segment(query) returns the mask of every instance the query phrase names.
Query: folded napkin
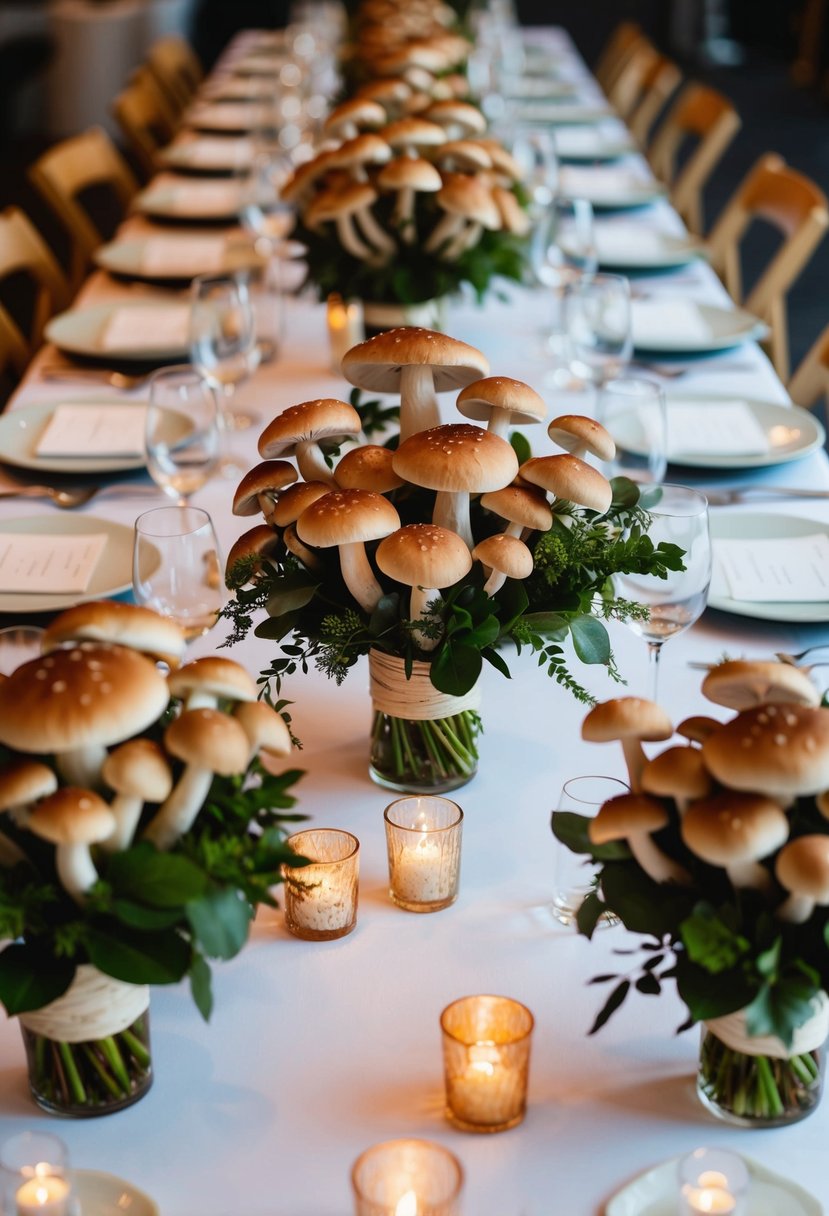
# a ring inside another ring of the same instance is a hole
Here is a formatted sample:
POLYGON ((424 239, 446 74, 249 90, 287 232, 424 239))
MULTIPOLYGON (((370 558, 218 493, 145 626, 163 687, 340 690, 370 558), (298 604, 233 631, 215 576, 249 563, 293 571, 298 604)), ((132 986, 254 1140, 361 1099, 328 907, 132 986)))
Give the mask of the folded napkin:
POLYGON ((672 248, 684 248, 685 244, 682 238, 671 237, 643 226, 630 224, 618 225, 597 225, 595 232, 595 241, 599 262, 611 262, 623 265, 627 264, 626 259, 644 260, 661 259, 672 248))
POLYGON ((263 106, 236 102, 216 102, 198 106, 188 115, 188 122, 194 125, 217 129, 240 130, 253 129, 263 124, 266 114, 263 106))
POLYGON ((121 351, 139 353, 157 349, 172 352, 187 348, 189 341, 190 307, 186 304, 174 305, 143 304, 129 307, 116 308, 109 316, 100 339, 101 351, 121 351))
POLYGON ((696 303, 689 300, 648 299, 633 301, 631 306, 632 318, 632 334, 634 347, 646 349, 668 347, 675 343, 681 347, 690 344, 704 344, 710 342, 713 336, 713 330, 696 303))
POLYGON ((207 168, 225 167, 238 168, 250 162, 254 154, 253 141, 246 137, 235 138, 206 136, 173 144, 173 150, 194 167, 207 168))
POLYGON ((567 166, 561 170, 561 191, 567 198, 584 198, 598 202, 611 203, 632 197, 648 196, 658 189, 655 182, 638 176, 628 169, 605 165, 600 166, 567 166))
POLYGON ((683 455, 742 456, 765 455, 770 449, 768 435, 746 402, 738 401, 720 401, 711 399, 704 402, 686 403, 668 401, 668 454, 672 459, 683 455))
POLYGON ((777 539, 717 539, 714 543, 714 554, 718 572, 727 584, 731 598, 751 602, 829 602, 829 537, 824 532, 810 535, 777 539))
POLYGON ((213 182, 195 181, 186 185, 180 185, 172 188, 165 198, 172 211, 195 217, 228 216, 233 215, 239 210, 241 201, 240 186, 235 182, 213 182))
POLYGON ((87 456, 130 457, 141 457, 145 450, 146 406, 134 405, 72 403, 57 406, 36 446, 36 453, 41 456, 74 458, 87 456))
POLYGON ((187 237, 162 236, 149 238, 144 245, 141 254, 141 269, 147 275, 187 276, 221 271, 226 255, 226 239, 221 236, 187 237))
POLYGON ((555 144, 558 155, 562 157, 578 157, 587 159, 591 157, 607 154, 609 148, 613 153, 634 149, 625 135, 608 132, 600 127, 580 126, 569 127, 561 126, 555 131, 555 144))
POLYGON ((103 534, 63 535, 5 533, 0 530, 0 593, 56 594, 84 592, 107 543, 107 536, 103 534))

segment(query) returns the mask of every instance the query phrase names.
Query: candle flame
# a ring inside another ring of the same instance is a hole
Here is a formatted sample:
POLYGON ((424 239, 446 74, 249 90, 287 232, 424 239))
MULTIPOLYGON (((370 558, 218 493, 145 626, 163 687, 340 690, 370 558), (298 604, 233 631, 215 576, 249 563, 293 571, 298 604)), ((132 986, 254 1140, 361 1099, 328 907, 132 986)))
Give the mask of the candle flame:
POLYGON ((35 1200, 38 1205, 45 1205, 49 1200, 50 1196, 49 1189, 43 1185, 36 1186, 35 1195, 35 1200))
POLYGON ((471 1068, 481 1075, 490 1076, 494 1075, 495 1069, 494 1064, 488 1061, 476 1061, 471 1064, 471 1068))
POLYGON ((396 1206, 394 1216, 417 1216, 417 1198, 416 1194, 413 1190, 409 1190, 401 1197, 396 1206))
POLYGON ((728 1189, 729 1183, 728 1178, 721 1171, 713 1170, 709 1170, 701 1173, 698 1179, 698 1185, 701 1187, 719 1187, 724 1189, 728 1189))

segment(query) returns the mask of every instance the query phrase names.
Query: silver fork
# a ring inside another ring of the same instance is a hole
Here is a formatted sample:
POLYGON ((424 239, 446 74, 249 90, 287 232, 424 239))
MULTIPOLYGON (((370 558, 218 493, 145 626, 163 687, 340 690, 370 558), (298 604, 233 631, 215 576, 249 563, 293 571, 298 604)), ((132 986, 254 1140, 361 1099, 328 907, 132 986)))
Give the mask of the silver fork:
POLYGON ((41 371, 42 380, 49 381, 78 382, 105 385, 127 392, 137 390, 145 386, 149 381, 151 374, 128 374, 115 371, 100 370, 92 368, 75 368, 47 367, 41 371))
POLYGON ((70 510, 82 506, 100 491, 101 486, 95 486, 59 488, 42 485, 29 485, 12 488, 0 488, 0 499, 11 498, 46 498, 52 501, 58 508, 70 510))
POLYGON ((710 506, 719 507, 753 501, 757 498, 765 496, 795 500, 800 499, 829 499, 829 490, 803 489, 792 487, 766 486, 756 486, 718 490, 702 490, 710 506))

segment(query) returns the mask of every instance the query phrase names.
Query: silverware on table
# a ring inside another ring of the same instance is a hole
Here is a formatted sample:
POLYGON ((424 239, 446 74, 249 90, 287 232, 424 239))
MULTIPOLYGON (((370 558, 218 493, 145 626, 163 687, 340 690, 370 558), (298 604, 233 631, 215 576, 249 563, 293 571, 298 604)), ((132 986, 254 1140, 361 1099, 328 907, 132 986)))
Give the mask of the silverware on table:
POLYGON ((42 379, 46 381, 78 382, 108 386, 127 392, 142 388, 148 383, 152 373, 130 374, 93 368, 53 367, 45 367, 40 374, 42 379))
POLYGON ((803 499, 829 500, 829 490, 808 489, 804 488, 757 485, 719 490, 701 489, 710 506, 717 507, 738 504, 764 497, 788 499, 792 500, 803 499))
POLYGON ((30 485, 17 487, 12 489, 0 488, 0 499, 11 498, 45 498, 51 500, 58 508, 69 510, 82 506, 100 491, 101 486, 87 486, 81 487, 59 488, 41 485, 30 485))
POLYGON ((711 372, 736 373, 748 372, 756 370, 753 366, 747 363, 735 363, 727 362, 723 363, 719 360, 701 360, 686 364, 675 365, 639 359, 634 359, 629 362, 628 367, 645 372, 666 380, 677 380, 695 373, 703 373, 707 374, 711 372))

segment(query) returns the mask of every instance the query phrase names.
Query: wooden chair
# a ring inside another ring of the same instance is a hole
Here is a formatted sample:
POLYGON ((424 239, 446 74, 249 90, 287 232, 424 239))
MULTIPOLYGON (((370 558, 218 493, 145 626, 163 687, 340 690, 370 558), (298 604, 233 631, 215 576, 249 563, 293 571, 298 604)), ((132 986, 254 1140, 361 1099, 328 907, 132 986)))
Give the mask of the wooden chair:
POLYGON ((771 329, 769 352, 780 379, 787 381, 789 373, 788 330, 786 308, 786 294, 829 227, 829 208, 825 194, 809 178, 789 168, 777 154, 768 154, 760 158, 724 209, 707 239, 711 263, 721 276, 733 299, 739 303, 742 298, 740 247, 745 234, 755 220, 765 221, 781 231, 783 241, 744 302, 746 308, 767 321, 771 329))
POLYGON ((653 136, 648 153, 651 165, 656 175, 670 187, 672 204, 692 231, 700 234, 704 231, 703 214, 703 189, 741 126, 740 117, 729 99, 715 89, 696 83, 687 83, 653 136), (687 140, 695 140, 696 144, 681 167, 677 164, 679 155, 687 140))
POLYGON ((99 128, 92 128, 85 132, 61 142, 47 151, 29 169, 30 180, 70 235, 72 241, 69 276, 71 287, 77 287, 87 270, 92 253, 108 236, 92 213, 88 202, 83 196, 101 186, 112 194, 122 214, 139 188, 132 172, 105 132, 99 128))
POLYGON ((594 67, 594 75, 600 86, 606 93, 613 83, 627 57, 644 37, 641 27, 638 23, 623 20, 613 31, 602 50, 594 67))
POLYGON ((629 55, 614 81, 607 90, 608 99, 620 117, 628 121, 645 93, 648 81, 659 66, 663 56, 647 39, 643 38, 635 46, 629 55))
POLYGON ((631 133, 640 145, 644 146, 647 142, 652 128, 667 103, 681 83, 682 73, 676 63, 663 55, 658 54, 652 62, 650 71, 646 73, 642 83, 642 91, 628 118, 628 125, 631 133))
POLYGON ((131 82, 112 102, 112 111, 128 147, 145 178, 149 179, 159 168, 157 154, 174 136, 177 126, 177 121, 158 85, 156 78, 145 67, 137 69, 131 82))
POLYGON ((6 323, 13 333, 8 347, 16 365, 27 362, 41 342, 44 325, 51 316, 67 307, 70 299, 69 285, 50 249, 22 211, 15 207, 9 207, 0 214, 0 280, 5 281, 19 275, 27 279, 33 290, 28 325, 20 324, 4 309, 6 323))
POLYGON ((811 409, 823 401, 829 410, 829 326, 828 324, 805 356, 790 380, 788 387, 792 401, 804 408, 811 409))
POLYGON ((170 35, 154 41, 147 55, 146 64, 157 80, 162 92, 176 115, 180 114, 191 101, 203 78, 203 69, 193 49, 185 39, 175 35, 170 35))

